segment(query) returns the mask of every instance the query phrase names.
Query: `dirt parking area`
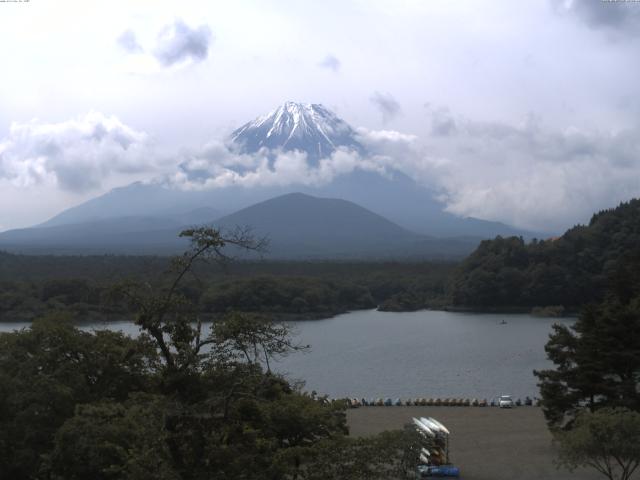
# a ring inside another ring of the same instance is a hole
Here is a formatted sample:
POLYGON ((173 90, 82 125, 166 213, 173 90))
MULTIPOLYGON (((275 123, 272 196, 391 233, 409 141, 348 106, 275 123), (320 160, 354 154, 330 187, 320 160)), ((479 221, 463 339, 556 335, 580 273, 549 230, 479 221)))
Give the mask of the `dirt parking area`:
POLYGON ((351 435, 360 436, 375 434, 385 430, 398 429, 411 422, 412 417, 430 416, 443 423, 450 431, 450 457, 454 464, 460 468, 462 478, 466 480, 540 480, 544 479, 561 480, 587 480, 605 478, 596 472, 582 470, 571 473, 565 470, 558 470, 553 462, 554 458, 550 434, 546 426, 541 409, 536 407, 520 407, 512 409, 501 409, 494 407, 433 407, 397 406, 391 407, 363 407, 349 410, 347 416, 351 435))

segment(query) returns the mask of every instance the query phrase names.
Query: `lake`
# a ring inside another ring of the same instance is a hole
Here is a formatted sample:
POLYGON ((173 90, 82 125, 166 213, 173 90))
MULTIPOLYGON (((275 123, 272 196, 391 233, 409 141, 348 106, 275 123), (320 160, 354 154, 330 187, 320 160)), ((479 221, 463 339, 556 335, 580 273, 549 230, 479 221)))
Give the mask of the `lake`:
MULTIPOLYGON (((336 397, 431 397, 490 398, 507 393, 519 398, 539 396, 532 370, 549 367, 544 348, 553 323, 571 324, 575 320, 542 318, 521 314, 486 314, 433 311, 405 312, 400 313, 365 310, 347 313, 328 319, 292 323, 298 342, 311 345, 311 352, 293 355, 278 362, 276 368, 292 379, 306 379, 306 389, 336 397)), ((83 329, 111 328, 135 335, 138 331, 136 326, 128 322, 82 325, 83 329)), ((28 324, 0 323, 0 331, 10 331, 28 324)))

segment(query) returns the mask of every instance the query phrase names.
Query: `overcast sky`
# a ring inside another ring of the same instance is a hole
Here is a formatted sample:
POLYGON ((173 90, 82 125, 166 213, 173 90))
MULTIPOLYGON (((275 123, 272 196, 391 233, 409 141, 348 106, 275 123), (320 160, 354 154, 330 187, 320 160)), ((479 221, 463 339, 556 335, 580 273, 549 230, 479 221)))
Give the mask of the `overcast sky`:
POLYGON ((116 186, 172 172, 184 153, 226 136, 234 128, 288 100, 321 103, 370 137, 383 135, 398 142, 398 167, 435 190, 449 211, 547 231, 587 221, 591 212, 640 195, 640 3, 589 1, 452 1, 398 0, 161 2, 32 0, 27 3, 0 3, 0 229, 31 225, 116 186))

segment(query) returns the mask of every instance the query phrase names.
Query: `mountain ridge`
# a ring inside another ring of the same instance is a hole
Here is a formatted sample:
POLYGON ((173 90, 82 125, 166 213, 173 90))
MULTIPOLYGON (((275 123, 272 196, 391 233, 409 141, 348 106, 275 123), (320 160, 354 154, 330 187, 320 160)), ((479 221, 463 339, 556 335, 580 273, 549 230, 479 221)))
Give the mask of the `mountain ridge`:
POLYGON ((315 197, 304 193, 294 192, 270 199, 245 208, 217 220, 213 225, 221 229, 249 225, 257 236, 266 236, 270 241, 270 258, 305 258, 309 259, 328 258, 336 259, 345 258, 371 259, 376 258, 397 259, 420 258, 438 258, 442 259, 459 258, 470 252, 479 242, 480 238, 440 239, 418 234, 401 227, 388 219, 355 203, 343 199, 315 197))
MULTIPOLYGON (((63 211, 37 226, 45 227, 122 217, 124 211, 128 216, 157 217, 171 220, 201 209, 214 209, 220 217, 269 199, 292 192, 302 192, 313 196, 348 200, 383 216, 406 229, 428 236, 447 238, 454 236, 492 238, 498 235, 506 236, 545 237, 550 235, 532 233, 497 222, 471 218, 462 218, 443 211, 443 205, 434 199, 435 194, 398 170, 391 170, 385 175, 356 166, 352 171, 335 176, 331 182, 318 185, 307 185, 294 181, 285 185, 259 185, 249 188, 239 184, 202 190, 184 190, 173 188, 162 182, 138 182, 118 188, 63 211)), ((303 149, 313 167, 315 152, 327 153, 336 148, 352 149, 364 155, 364 148, 358 143, 354 129, 322 105, 287 102, 271 112, 243 125, 232 134, 231 142, 239 151, 262 150, 274 152, 286 149, 303 149), (243 140, 246 133, 254 144, 243 140)), ((201 219, 211 221, 210 215, 201 219)), ((193 215, 194 222, 201 217, 193 215)))
MULTIPOLYGON (((477 244, 480 238, 439 239, 418 234, 405 229, 384 217, 347 200, 315 197, 302 193, 290 193, 255 204, 210 222, 212 226, 222 229, 250 226, 257 236, 266 236, 271 240, 270 249, 266 256, 273 259, 360 259, 459 258, 470 252, 477 244)), ((92 254, 97 253, 176 254, 187 246, 186 238, 178 238, 179 231, 194 225, 180 225, 175 221, 169 224, 163 219, 130 216, 82 223, 16 230, 0 233, 0 249, 22 253, 92 254)))

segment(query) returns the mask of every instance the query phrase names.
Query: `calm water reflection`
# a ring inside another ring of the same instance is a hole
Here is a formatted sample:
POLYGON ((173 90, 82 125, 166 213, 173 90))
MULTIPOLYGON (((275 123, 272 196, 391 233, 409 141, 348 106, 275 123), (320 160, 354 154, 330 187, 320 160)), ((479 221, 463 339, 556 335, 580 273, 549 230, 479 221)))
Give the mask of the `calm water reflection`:
MULTIPOLYGON (((278 362, 278 368, 292 379, 305 378, 308 389, 336 396, 379 397, 470 397, 489 398, 502 393, 510 393, 516 397, 537 396, 536 380, 531 371, 548 366, 543 349, 554 322, 573 323, 571 319, 550 319, 533 317, 528 315, 497 315, 425 311, 406 313, 388 313, 369 310, 354 312, 323 320, 293 323, 299 343, 312 344, 310 353, 293 355, 278 362)), ((107 328, 120 330, 133 335, 138 333, 137 327, 128 322, 114 322, 107 324, 92 324, 81 327, 85 329, 107 328)), ((0 332, 22 327, 27 324, 0 324, 0 332)))

